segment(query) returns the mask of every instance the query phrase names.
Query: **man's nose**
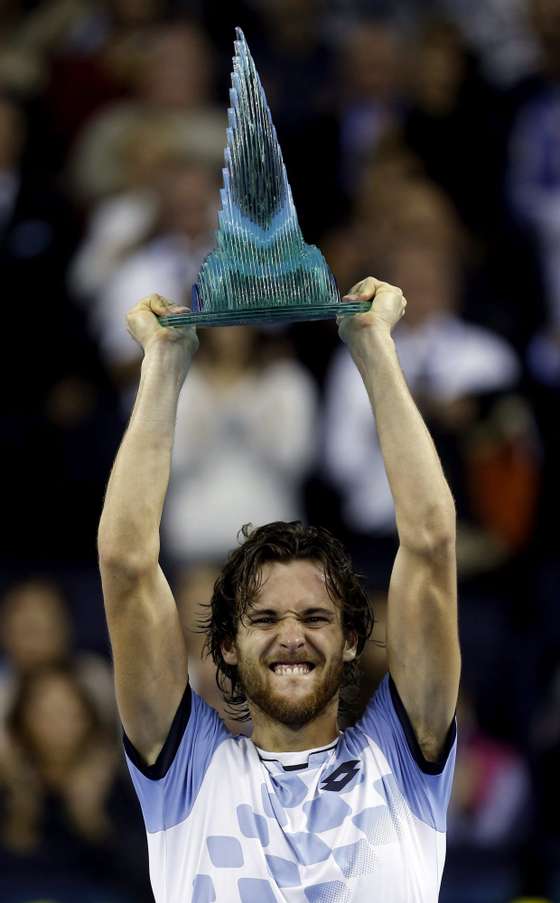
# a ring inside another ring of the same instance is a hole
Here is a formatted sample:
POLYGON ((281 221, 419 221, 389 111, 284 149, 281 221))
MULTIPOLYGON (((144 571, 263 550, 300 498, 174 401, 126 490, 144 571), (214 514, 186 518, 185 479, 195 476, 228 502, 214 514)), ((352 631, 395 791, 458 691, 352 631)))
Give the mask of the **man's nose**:
POLYGON ((279 629, 279 642, 282 647, 289 651, 295 651, 304 646, 304 633, 302 624, 297 619, 286 619, 280 622, 279 629))

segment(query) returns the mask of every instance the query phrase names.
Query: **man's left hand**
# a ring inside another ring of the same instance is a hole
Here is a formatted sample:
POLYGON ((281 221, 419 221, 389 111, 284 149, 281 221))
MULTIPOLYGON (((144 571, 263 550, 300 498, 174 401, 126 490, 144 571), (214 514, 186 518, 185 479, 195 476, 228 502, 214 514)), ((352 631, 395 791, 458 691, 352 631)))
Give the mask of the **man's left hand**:
POLYGON ((401 289, 370 276, 353 286, 348 294, 343 297, 342 302, 349 301, 365 301, 374 300, 371 309, 365 313, 339 317, 337 319, 340 337, 351 349, 354 343, 365 337, 368 331, 379 326, 391 332, 394 327, 403 317, 406 309, 407 302, 401 289))

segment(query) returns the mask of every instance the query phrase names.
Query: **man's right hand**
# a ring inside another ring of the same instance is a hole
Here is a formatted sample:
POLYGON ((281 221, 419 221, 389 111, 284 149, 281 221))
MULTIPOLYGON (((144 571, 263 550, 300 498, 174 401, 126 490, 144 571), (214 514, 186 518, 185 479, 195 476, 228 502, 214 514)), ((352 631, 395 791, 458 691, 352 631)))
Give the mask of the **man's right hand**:
POLYGON ((140 300, 129 312, 127 316, 127 327, 130 334, 146 352, 149 346, 156 342, 164 342, 179 343, 183 345, 186 352, 191 358, 198 348, 199 342, 195 327, 185 326, 164 327, 158 322, 158 317, 167 315, 185 313, 189 308, 176 305, 158 294, 152 294, 140 300))

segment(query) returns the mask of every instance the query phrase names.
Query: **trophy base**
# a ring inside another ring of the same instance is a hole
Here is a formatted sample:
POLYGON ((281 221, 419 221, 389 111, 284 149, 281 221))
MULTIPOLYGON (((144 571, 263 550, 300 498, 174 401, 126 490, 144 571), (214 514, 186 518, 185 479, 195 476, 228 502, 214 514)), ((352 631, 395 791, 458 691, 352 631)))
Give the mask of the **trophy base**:
POLYGON ((249 325, 261 324, 266 325, 281 322, 285 323, 329 319, 370 311, 372 301, 366 302, 343 302, 335 304, 288 305, 273 307, 240 309, 220 311, 196 312, 158 317, 161 326, 216 326, 249 325))

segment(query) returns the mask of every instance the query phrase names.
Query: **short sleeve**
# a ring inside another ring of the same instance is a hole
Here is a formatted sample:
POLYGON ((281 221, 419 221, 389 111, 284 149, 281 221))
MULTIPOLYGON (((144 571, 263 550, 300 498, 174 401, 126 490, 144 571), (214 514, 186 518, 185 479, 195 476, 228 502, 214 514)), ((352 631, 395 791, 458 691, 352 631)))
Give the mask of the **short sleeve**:
POLYGON ((124 746, 127 763, 141 807, 147 831, 153 833, 169 828, 185 820, 192 809, 210 762, 218 747, 232 736, 216 712, 201 699, 191 688, 187 686, 164 745, 155 763, 148 767, 129 739, 124 735, 124 746))
POLYGON ((446 831, 446 814, 451 793, 456 754, 457 733, 455 718, 451 725, 438 761, 430 762, 423 757, 413 729, 396 687, 390 676, 386 675, 370 702, 363 716, 357 724, 355 729, 363 732, 380 748, 388 763, 398 786, 412 812, 422 821, 439 831, 446 831))

